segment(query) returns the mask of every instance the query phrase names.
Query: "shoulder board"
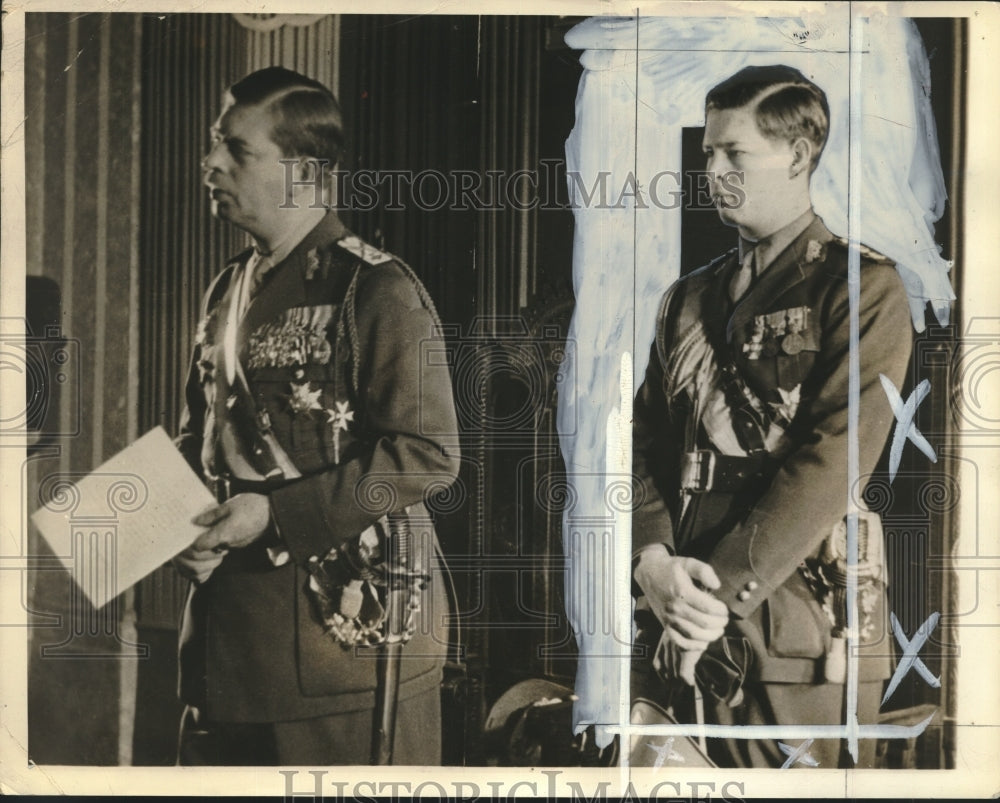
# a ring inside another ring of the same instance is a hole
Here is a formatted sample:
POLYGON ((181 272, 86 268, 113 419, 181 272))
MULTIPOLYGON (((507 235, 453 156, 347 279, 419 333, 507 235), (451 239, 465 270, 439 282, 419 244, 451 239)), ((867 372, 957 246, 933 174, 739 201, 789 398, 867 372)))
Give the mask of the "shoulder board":
MULTIPOLYGON (((858 249, 862 258, 870 261, 890 263, 894 263, 894 260, 875 250, 862 244, 858 244, 858 249)), ((835 236, 830 242, 845 250, 849 250, 849 241, 845 238, 835 236)))
POLYGON ((340 239, 337 243, 340 247, 357 257, 369 265, 377 265, 393 260, 394 257, 364 242, 356 236, 352 235, 340 239))

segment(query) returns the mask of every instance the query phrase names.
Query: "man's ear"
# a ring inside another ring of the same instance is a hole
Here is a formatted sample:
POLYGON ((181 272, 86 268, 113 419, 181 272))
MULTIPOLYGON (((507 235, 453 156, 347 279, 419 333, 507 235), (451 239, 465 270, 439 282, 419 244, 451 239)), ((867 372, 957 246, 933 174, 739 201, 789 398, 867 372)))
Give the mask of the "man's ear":
POLYGON ((310 157, 299 156, 297 159, 294 170, 297 182, 306 183, 311 183, 315 182, 320 174, 316 161, 310 157))
POLYGON ((325 186, 323 166, 319 161, 311 157, 298 157, 293 169, 294 179, 293 187, 302 192, 309 192, 308 203, 314 206, 320 206, 324 205, 325 186), (313 189, 309 190, 310 184, 313 189))
POLYGON ((804 171, 808 172, 811 167, 813 152, 813 143, 804 137, 799 137, 791 144, 792 161, 789 167, 789 178, 795 178, 804 171))

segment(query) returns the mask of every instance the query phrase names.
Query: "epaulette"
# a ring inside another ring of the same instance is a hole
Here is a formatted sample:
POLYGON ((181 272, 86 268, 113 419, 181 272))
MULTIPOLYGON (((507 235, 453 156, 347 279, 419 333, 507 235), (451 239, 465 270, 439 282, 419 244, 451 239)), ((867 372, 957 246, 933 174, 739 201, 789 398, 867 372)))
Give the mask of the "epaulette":
MULTIPOLYGON (((894 264, 894 260, 875 250, 862 244, 858 244, 858 250, 862 258, 871 261, 894 264)), ((845 238, 836 236, 829 242, 834 243, 845 250, 849 250, 849 241, 845 238)))
POLYGON ((337 245, 360 259, 370 265, 377 265, 394 260, 393 256, 382 251, 364 242, 358 237, 353 235, 349 235, 337 241, 337 245))
MULTIPOLYGON (((412 269, 403 261, 366 243, 355 235, 348 235, 337 241, 337 245, 366 264, 373 266, 394 261, 404 275, 413 285, 423 305, 431 316, 438 330, 441 326, 435 306, 426 289, 412 269)), ((359 374, 361 363, 360 342, 357 326, 355 305, 361 271, 359 266, 354 273, 345 295, 338 327, 348 338, 352 352, 352 386, 356 394, 360 391, 359 374)))

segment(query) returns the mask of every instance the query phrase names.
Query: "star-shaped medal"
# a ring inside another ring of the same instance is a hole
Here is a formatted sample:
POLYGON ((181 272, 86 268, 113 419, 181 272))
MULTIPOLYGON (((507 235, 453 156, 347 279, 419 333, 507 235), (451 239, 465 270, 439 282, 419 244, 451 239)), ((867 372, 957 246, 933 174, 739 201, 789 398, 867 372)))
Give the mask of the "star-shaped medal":
POLYGON ((781 398, 781 403, 770 402, 776 413, 786 421, 791 422, 796 414, 800 399, 801 384, 797 384, 790 392, 782 388, 777 388, 781 398))
POLYGON ((342 402, 337 401, 335 404, 335 409, 326 409, 328 423, 332 425, 333 433, 334 461, 339 464, 339 435, 341 430, 348 430, 348 424, 354 420, 354 412, 349 409, 349 402, 346 401, 342 402))
POLYGON ((294 414, 308 412, 312 410, 323 410, 322 405, 318 402, 322 392, 321 389, 311 390, 311 383, 307 381, 303 383, 290 383, 291 393, 289 397, 289 404, 294 414))

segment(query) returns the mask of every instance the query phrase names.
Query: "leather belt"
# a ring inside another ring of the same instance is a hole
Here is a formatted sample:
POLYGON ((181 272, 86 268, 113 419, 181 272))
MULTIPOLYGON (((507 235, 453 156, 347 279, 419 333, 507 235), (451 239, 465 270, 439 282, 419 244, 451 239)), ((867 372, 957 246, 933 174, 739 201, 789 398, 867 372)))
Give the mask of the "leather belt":
POLYGON ((733 493, 746 489, 750 484, 763 479, 768 455, 766 452, 748 456, 735 456, 723 455, 707 448, 686 453, 681 457, 680 485, 682 490, 693 493, 701 493, 712 491, 733 493))

